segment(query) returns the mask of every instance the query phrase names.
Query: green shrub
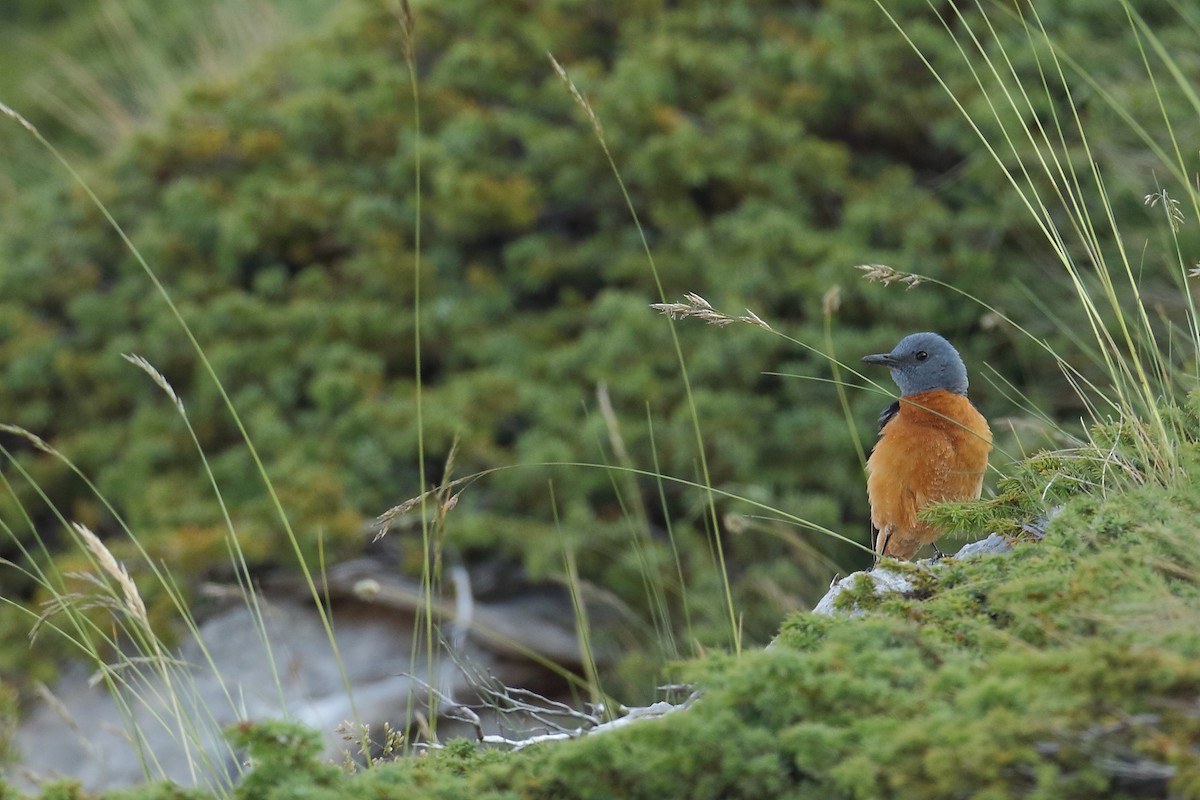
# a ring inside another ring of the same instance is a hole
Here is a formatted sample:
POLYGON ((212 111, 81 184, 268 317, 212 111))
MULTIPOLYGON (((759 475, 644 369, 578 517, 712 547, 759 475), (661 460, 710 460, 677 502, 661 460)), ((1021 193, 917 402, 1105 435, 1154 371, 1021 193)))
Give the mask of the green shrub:
MULTIPOLYGON (((457 436, 457 475, 516 464, 610 459, 604 422, 592 409, 596 384, 607 384, 627 449, 638 466, 699 481, 694 432, 666 323, 645 307, 659 298, 632 220, 597 143, 544 56, 552 49, 596 108, 670 296, 696 290, 724 309, 746 306, 802 342, 822 342, 826 290, 841 287, 833 339, 838 357, 851 364, 915 329, 937 328, 960 345, 972 369, 973 397, 992 419, 1020 411, 985 379, 985 362, 1053 417, 1078 417, 1079 404, 1041 349, 974 303, 931 283, 907 292, 861 283, 850 267, 877 261, 916 271, 988 300, 1089 374, 1099 373, 1065 332, 1083 324, 1033 222, 936 83, 876 8, 849 0, 821 5, 544 2, 522 12, 482 0, 417 5, 422 168, 422 396, 427 475, 438 475, 457 436)), ((358 551, 365 519, 419 492, 413 346, 415 132, 399 27, 385 2, 352 2, 318 38, 282 47, 239 78, 204 84, 116 155, 88 172, 90 182, 160 275, 198 336, 264 457, 309 560, 322 540, 331 558, 358 551)), ((173 407, 120 353, 139 352, 159 368, 183 398, 254 567, 292 563, 292 553, 221 399, 132 256, 81 192, 49 186, 31 188, 0 224, 0 419, 29 427, 76 461, 134 528, 153 557, 188 564, 195 576, 223 569, 222 519, 173 407)), ((714 484, 866 541, 862 474, 831 385, 768 373, 828 378, 827 360, 754 329, 678 326, 714 484)), ((553 467, 507 471, 471 485, 451 517, 448 542, 468 561, 498 551, 522 561, 536 579, 556 573, 563 537, 577 544, 582 577, 615 590, 646 621, 642 559, 627 558, 633 529, 646 528, 656 582, 678 583, 664 524, 687 543, 681 564, 699 644, 726 646, 730 637, 705 536, 704 494, 679 484, 636 480, 649 520, 631 525, 604 469, 553 467), (546 480, 553 480, 567 529, 553 525, 546 480)), ((727 539, 735 600, 746 638, 764 641, 784 609, 809 603, 824 587, 785 539, 755 533, 727 539), (765 594, 762 564, 777 565, 765 594)), ((1129 104, 1146 106, 1154 96, 1138 71, 1112 57, 1129 39, 1117 15, 1066 6, 1046 14, 1059 44, 1129 104)), ((1107 189, 1130 222, 1125 237, 1160 246, 1157 217, 1139 207, 1151 174, 1135 169, 1131 141, 1095 102, 1096 136, 1117 164, 1107 189)), ((19 442, 15 456, 64 514, 104 530, 109 514, 62 464, 19 442)), ((955 65, 958 51, 922 2, 892 8, 936 66, 955 65)), ((0 518, 21 520, 20 502, 46 537, 56 524, 31 487, 19 481, 0 518)), ((850 409, 866 442, 883 396, 852 391, 850 409)), ((817 556, 862 565, 863 555, 804 532, 817 556)), ((999 34, 1025 74, 1035 63, 1020 31, 1002 26, 999 34)), ((986 95, 966 79, 952 87, 966 108, 982 109, 986 95)), ((1176 291, 1171 279, 1147 272, 1143 291, 1176 291)), ((1018 449, 1003 435, 995 463, 1018 449)), ((33 589, 17 580, 12 596, 33 600, 33 589)), ((677 624, 683 603, 676 592, 668 610, 677 624)), ((718 515, 745 508, 720 499, 718 515)))

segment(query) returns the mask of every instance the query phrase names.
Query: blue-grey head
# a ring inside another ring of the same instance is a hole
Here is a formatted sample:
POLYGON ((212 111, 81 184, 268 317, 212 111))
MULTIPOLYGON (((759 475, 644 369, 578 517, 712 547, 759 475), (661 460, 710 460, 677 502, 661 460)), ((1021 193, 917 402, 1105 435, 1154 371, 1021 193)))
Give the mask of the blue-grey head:
POLYGON ((887 366, 903 397, 935 389, 942 389, 959 394, 965 395, 969 386, 966 368, 956 349, 942 336, 929 331, 907 335, 887 354, 869 355, 862 358, 863 363, 887 366))

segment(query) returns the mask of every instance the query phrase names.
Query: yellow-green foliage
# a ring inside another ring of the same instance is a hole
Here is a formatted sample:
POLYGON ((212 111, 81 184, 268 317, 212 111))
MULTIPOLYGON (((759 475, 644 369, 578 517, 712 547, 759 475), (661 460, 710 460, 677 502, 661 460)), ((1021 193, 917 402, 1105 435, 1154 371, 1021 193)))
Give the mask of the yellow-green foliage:
POLYGON ((292 724, 280 723, 251 724, 245 723, 230 732, 230 738, 234 745, 244 750, 255 769, 241 781, 236 791, 236 797, 248 800, 260 798, 282 798, 317 792, 333 784, 341 773, 335 765, 320 762, 315 756, 321 751, 321 737, 319 733, 292 724))

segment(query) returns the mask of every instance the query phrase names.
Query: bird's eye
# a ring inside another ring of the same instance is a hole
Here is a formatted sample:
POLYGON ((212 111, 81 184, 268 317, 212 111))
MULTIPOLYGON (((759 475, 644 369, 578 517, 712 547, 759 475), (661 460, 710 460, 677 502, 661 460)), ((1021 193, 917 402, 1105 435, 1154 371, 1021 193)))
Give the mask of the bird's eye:
POLYGON ((916 352, 915 357, 918 361, 925 361, 928 357, 928 353, 922 350, 916 352))

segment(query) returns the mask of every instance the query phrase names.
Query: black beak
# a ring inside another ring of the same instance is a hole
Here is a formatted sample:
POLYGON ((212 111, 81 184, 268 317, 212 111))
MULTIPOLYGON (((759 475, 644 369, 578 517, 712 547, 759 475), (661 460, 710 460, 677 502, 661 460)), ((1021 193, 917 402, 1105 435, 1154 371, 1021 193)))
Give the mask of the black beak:
POLYGON ((879 365, 886 366, 890 368, 898 366, 898 362, 889 354, 878 354, 876 355, 869 355, 862 357, 861 361, 866 364, 879 365))

